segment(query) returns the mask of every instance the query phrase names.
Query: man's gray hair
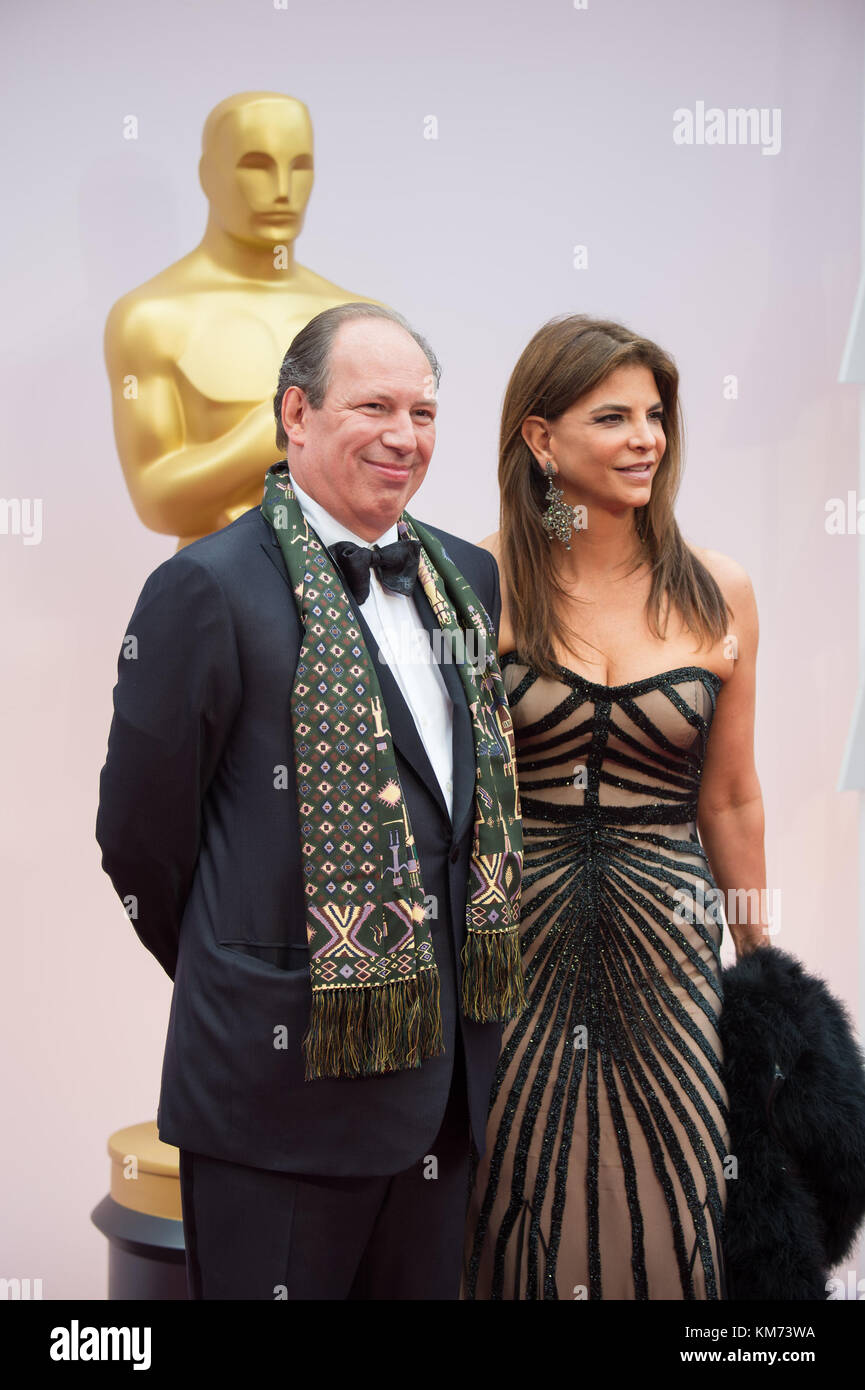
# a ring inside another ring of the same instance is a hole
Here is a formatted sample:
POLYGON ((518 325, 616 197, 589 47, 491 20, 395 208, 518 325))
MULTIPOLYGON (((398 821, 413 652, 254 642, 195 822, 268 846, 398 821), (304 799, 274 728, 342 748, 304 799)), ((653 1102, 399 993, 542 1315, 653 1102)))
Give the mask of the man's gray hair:
POLYGON ((324 401, 330 378, 330 358, 333 341, 340 326, 347 321, 368 317, 391 320, 405 330, 421 348, 429 362, 437 389, 441 374, 440 365, 428 342, 396 311, 386 307, 359 301, 335 306, 321 312, 311 319, 292 341, 283 359, 273 405, 276 424, 276 443, 281 453, 287 449, 287 439, 281 420, 282 401, 286 391, 291 385, 302 389, 313 409, 320 409, 324 401))

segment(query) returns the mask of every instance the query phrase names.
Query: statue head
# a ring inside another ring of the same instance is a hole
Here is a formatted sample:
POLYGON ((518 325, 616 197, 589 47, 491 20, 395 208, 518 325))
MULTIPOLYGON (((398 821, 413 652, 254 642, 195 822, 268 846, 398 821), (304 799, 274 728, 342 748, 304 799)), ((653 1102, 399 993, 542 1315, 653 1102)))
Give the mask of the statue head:
POLYGON ((301 230, 313 179, 313 147, 311 119, 304 102, 284 94, 267 92, 246 92, 224 99, 210 112, 204 125, 199 173, 201 186, 209 202, 211 219, 234 239, 253 245, 273 245, 293 241, 301 230))

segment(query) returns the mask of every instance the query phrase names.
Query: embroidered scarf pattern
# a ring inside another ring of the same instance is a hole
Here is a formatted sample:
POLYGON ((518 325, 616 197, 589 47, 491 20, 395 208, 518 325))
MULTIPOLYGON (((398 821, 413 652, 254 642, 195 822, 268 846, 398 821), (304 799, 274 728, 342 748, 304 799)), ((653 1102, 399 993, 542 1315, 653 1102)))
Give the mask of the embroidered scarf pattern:
MULTIPOLYGON (((268 469, 261 511, 277 535, 304 630, 291 700, 312 993, 310 1027, 303 1041, 307 1079, 363 1075, 419 1067, 425 1058, 443 1053, 439 984, 418 858, 379 682, 358 621, 334 560, 305 518, 292 487, 286 462, 268 469)), ((513 730, 489 619, 483 606, 436 537, 404 512, 398 523, 399 536, 421 542, 418 578, 450 650, 465 651, 465 634, 474 629, 480 662, 457 662, 473 725, 476 769, 475 813, 462 959, 464 1013, 474 1021, 507 1021, 518 1016, 526 1005, 519 939, 522 840, 513 730)))

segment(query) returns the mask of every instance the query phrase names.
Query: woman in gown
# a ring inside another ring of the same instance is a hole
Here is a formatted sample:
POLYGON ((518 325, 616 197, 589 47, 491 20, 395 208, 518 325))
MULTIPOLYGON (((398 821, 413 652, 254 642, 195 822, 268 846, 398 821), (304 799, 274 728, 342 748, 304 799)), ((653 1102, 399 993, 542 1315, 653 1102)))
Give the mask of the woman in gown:
POLYGON ((507 1027, 491 1097, 485 1155, 473 1164, 461 1297, 467 1299, 723 1299, 722 1243, 726 1178, 733 1175, 719 1039, 721 904, 726 908, 738 955, 766 941, 765 890, 762 798, 752 756, 757 615, 749 578, 736 561, 685 543, 673 517, 682 464, 678 372, 668 353, 617 324, 573 315, 548 322, 527 345, 512 374, 503 405, 500 448, 501 527, 485 544, 499 562, 504 603, 499 645, 514 726, 524 834, 521 940, 529 1006, 507 1027), (747 902, 743 921, 728 909, 747 902))

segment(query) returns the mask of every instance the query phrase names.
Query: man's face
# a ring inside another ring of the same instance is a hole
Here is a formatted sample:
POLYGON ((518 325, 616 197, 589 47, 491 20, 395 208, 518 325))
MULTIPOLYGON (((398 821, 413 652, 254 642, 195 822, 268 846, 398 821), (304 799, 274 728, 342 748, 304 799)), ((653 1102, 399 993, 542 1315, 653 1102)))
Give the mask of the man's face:
POLYGON ((293 387, 286 390, 282 406, 282 420, 288 440, 287 457, 290 471, 303 489, 352 532, 373 543, 393 525, 423 481, 435 445, 435 383, 430 363, 419 345, 396 323, 381 319, 361 318, 341 324, 331 347, 329 385, 321 409, 311 409, 303 392, 293 387))
POLYGON ((222 228, 237 239, 252 244, 275 245, 292 241, 300 232, 313 181, 312 130, 302 104, 289 100, 272 99, 243 105, 226 115, 217 127, 200 164, 202 186, 210 202, 212 214, 222 228))

